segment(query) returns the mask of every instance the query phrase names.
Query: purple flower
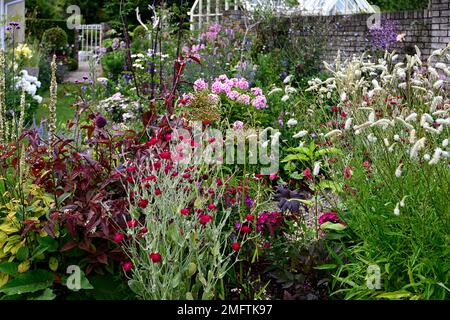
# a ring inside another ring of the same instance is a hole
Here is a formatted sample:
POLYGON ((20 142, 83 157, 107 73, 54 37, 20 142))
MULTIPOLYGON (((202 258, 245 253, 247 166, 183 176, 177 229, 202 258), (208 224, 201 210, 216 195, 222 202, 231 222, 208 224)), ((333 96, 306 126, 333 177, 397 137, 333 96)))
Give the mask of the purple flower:
POLYGON ((102 129, 101 128, 105 127, 107 123, 107 119, 103 116, 100 114, 96 116, 95 120, 95 124, 98 128, 102 129))
POLYGON ((371 41, 374 47, 378 49, 388 49, 389 47, 397 42, 397 36, 396 27, 394 23, 389 21, 379 26, 370 27, 369 32, 371 36, 371 41))
POLYGON ((252 207, 253 203, 253 200, 247 195, 244 196, 244 201, 245 205, 249 208, 252 207))

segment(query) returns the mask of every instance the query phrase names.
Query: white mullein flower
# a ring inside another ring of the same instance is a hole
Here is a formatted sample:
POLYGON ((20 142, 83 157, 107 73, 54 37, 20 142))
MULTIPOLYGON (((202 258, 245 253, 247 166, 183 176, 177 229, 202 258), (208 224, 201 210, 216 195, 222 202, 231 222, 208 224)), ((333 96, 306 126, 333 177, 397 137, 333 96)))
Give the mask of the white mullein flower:
POLYGON ((402 163, 396 168, 395 172, 395 176, 397 177, 400 177, 402 174, 402 168, 403 164, 402 163))
POLYGON ((324 135, 325 138, 330 138, 336 136, 338 136, 342 134, 342 131, 338 129, 334 129, 336 130, 333 130, 324 135))
POLYGON ((406 123, 407 122, 416 121, 417 117, 417 113, 411 113, 410 115, 405 118, 406 123))
POLYGON ((442 142, 442 145, 445 149, 449 144, 449 139, 447 138, 448 139, 444 139, 442 142))
POLYGON ((321 166, 320 162, 317 162, 314 164, 313 175, 316 176, 319 174, 321 167, 321 166))
POLYGON ((409 140, 409 144, 410 142, 411 144, 416 142, 416 130, 412 129, 410 132, 409 140))
POLYGON ((309 133, 307 132, 309 131, 303 130, 299 132, 292 137, 295 138, 301 138, 307 135, 309 133))
POLYGON ((400 141, 400 136, 397 134, 395 134, 393 138, 395 142, 396 141, 400 141))
POLYGON ((420 150, 424 147, 426 142, 426 138, 422 137, 424 138, 419 139, 413 146, 410 151, 410 158, 412 159, 416 159, 420 150))
POLYGON ((375 143, 377 141, 377 137, 374 136, 373 133, 371 133, 367 136, 367 140, 372 143, 375 143))
POLYGON ((293 119, 289 119, 287 123, 287 124, 289 127, 293 127, 293 126, 297 125, 298 121, 297 123, 297 120, 292 118, 293 119))
POLYGON ((394 209, 394 215, 399 216, 400 214, 399 203, 397 203, 396 207, 394 209))
POLYGON ((442 149, 438 147, 439 148, 436 148, 433 155, 431 159, 428 163, 429 165, 433 165, 438 163, 440 159, 442 151, 442 149))
POLYGON ((423 158, 425 161, 429 161, 431 158, 432 157, 428 154, 425 154, 423 157, 423 158))
POLYGON ((442 88, 442 87, 444 83, 444 81, 443 80, 439 80, 437 81, 433 84, 433 88, 437 89, 437 90, 442 88))
POLYGON ((352 118, 348 118, 345 123, 344 128, 344 130, 349 130, 351 127, 353 119, 352 118))

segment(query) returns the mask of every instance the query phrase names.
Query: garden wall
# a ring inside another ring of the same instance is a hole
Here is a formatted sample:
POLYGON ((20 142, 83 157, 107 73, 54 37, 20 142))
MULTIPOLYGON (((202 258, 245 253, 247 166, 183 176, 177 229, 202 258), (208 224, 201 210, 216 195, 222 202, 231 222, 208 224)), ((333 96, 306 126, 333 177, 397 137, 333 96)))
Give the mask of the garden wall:
MULTIPOLYGON (((450 0, 432 0, 428 9, 424 10, 397 12, 381 13, 381 23, 388 21, 393 22, 396 26, 396 30, 398 34, 406 33, 403 42, 395 44, 392 48, 396 49, 399 53, 413 53, 415 44, 421 49, 424 57, 427 57, 433 50, 441 48, 450 42, 450 0)), ((322 26, 320 32, 326 32, 320 35, 326 37, 326 45, 323 49, 324 53, 322 59, 330 62, 334 61, 337 51, 341 51, 342 56, 347 57, 363 52, 369 49, 371 45, 368 23, 371 19, 372 14, 360 14, 356 15, 322 16, 305 16, 289 18, 297 28, 289 31, 300 37, 304 37, 319 36, 311 30, 311 26, 322 26)), ((229 20, 242 19, 242 15, 235 11, 224 16, 229 20)))

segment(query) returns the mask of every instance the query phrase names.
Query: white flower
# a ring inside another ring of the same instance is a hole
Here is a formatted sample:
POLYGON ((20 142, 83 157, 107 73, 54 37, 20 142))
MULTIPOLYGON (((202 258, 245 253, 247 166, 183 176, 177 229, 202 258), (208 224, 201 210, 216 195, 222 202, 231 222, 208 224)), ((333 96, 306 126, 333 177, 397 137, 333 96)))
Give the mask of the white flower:
POLYGON ((298 121, 297 123, 297 120, 292 118, 293 119, 289 119, 287 123, 287 124, 289 127, 293 127, 293 126, 297 125, 298 121))
POLYGON ((372 134, 374 133, 370 133, 367 137, 367 140, 372 143, 376 142, 377 140, 377 138, 372 134))
POLYGON ((281 99, 282 102, 286 102, 289 98, 289 96, 288 95, 284 95, 281 99))
POLYGON ((405 207, 405 199, 408 197, 406 196, 405 195, 399 203, 400 207, 405 207))
POLYGON ((313 175, 316 176, 319 174, 321 166, 320 167, 320 162, 317 162, 314 164, 313 175))
POLYGON ((434 152, 433 156, 429 162, 428 161, 429 165, 433 165, 438 163, 440 159, 442 151, 442 149, 440 148, 436 148, 434 152))
POLYGON ((397 202, 397 204, 394 210, 394 215, 399 216, 400 214, 399 204, 397 202))
POLYGON ((340 98, 342 102, 345 102, 347 99, 347 95, 345 91, 341 93, 340 98))
POLYGON ((272 95, 274 93, 284 91, 280 88, 275 88, 271 90, 268 94, 268 96, 272 95))
POLYGON ((426 138, 423 137, 416 142, 411 149, 410 154, 410 158, 413 159, 417 158, 418 154, 419 151, 425 146, 426 138))
POLYGON ((409 142, 410 144, 411 142, 411 144, 416 142, 416 131, 417 130, 413 129, 410 131, 409 142))
POLYGON ((43 98, 41 96, 37 95, 36 95, 32 97, 34 98, 32 99, 36 100, 39 104, 42 102, 43 98))
POLYGON ((349 130, 351 128, 352 122, 352 118, 348 118, 345 123, 344 130, 349 130))
POLYGON ((402 168, 403 164, 401 163, 397 168, 395 171, 395 175, 396 177, 400 177, 402 173, 402 168))
POLYGON ((107 82, 108 79, 104 77, 99 77, 98 79, 97 77, 97 82, 103 83, 107 82))
POLYGON ((301 138, 307 135, 309 133, 307 132, 309 131, 303 130, 299 132, 292 137, 295 138, 301 138))
POLYGON ((372 112, 369 114, 368 121, 369 122, 373 123, 375 120, 375 112, 372 112))
POLYGON ((291 81, 293 77, 293 75, 290 75, 286 77, 283 82, 284 84, 288 84, 290 81, 291 83, 291 81))
POLYGON ((416 121, 417 117, 417 113, 413 113, 411 114, 407 117, 405 119, 406 122, 415 121, 416 121))
POLYGON ((439 80, 435 82, 433 86, 435 89, 439 89, 443 86, 444 82, 443 80, 439 80))
POLYGON ((442 145, 445 149, 449 144, 449 139, 447 138, 448 139, 444 139, 442 142, 442 145))
POLYGON ((35 84, 31 84, 26 87, 26 92, 31 95, 34 96, 36 94, 37 88, 35 84))
POLYGON ((333 130, 324 135, 324 138, 329 138, 343 134, 342 133, 342 131, 338 129, 334 129, 336 130, 333 130))
POLYGON ((397 134, 395 134, 393 139, 396 141, 400 141, 400 136, 397 134))
POLYGON ((425 154, 423 157, 423 158, 425 161, 429 161, 431 158, 432 157, 428 154, 425 154))

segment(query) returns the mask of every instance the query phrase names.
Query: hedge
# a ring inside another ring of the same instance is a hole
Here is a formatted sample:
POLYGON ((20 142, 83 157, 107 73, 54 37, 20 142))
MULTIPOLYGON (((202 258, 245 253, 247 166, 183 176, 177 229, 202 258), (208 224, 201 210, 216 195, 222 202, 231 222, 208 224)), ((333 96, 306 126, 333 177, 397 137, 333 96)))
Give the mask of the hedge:
POLYGON ((74 44, 75 40, 75 30, 67 28, 67 20, 47 19, 40 19, 26 18, 26 32, 29 38, 35 38, 41 41, 43 35, 46 30, 55 27, 59 27, 63 29, 67 33, 68 39, 68 44, 74 44))

